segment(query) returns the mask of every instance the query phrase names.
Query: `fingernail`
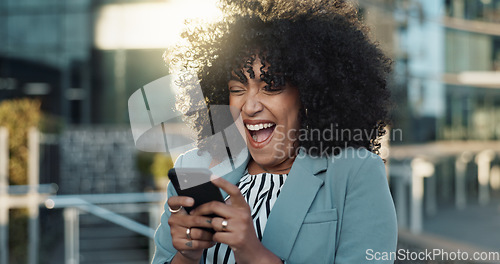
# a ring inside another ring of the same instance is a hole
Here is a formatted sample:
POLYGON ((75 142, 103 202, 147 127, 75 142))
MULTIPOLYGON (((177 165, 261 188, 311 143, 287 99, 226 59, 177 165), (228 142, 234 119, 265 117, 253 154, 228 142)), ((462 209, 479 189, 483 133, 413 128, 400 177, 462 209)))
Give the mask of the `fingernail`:
POLYGON ((194 199, 192 198, 188 198, 186 199, 186 203, 187 203, 191 205, 195 204, 194 203, 194 199))
POLYGON ((219 177, 214 174, 213 173, 210 177, 210 180, 213 181, 219 178, 219 177))

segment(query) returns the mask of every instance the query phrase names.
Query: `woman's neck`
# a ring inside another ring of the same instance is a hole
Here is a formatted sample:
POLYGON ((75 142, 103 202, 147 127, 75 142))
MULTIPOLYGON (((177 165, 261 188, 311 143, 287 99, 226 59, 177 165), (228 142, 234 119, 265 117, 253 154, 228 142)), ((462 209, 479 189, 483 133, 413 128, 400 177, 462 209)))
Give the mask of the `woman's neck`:
POLYGON ((288 174, 291 169, 292 165, 293 165, 294 159, 289 159, 275 166, 269 167, 264 166, 254 161, 256 160, 251 159, 248 164, 247 166, 248 170, 248 174, 249 173, 253 175, 262 173, 267 172, 267 173, 282 174, 288 174))

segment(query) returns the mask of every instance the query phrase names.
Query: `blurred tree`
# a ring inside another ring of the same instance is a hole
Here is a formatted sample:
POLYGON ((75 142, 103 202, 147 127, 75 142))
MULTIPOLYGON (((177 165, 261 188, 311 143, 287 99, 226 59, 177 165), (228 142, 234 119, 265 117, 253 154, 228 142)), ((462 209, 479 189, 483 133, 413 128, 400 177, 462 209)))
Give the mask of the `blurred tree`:
POLYGON ((39 100, 27 99, 17 99, 13 100, 7 100, 0 102, 0 126, 6 127, 9 132, 9 153, 10 157, 9 166, 9 184, 20 185, 27 184, 27 165, 28 149, 27 144, 28 138, 27 136, 29 127, 38 127, 41 117, 41 112, 40 108, 41 104, 39 100))
POLYGON ((153 163, 151 165, 150 170, 153 175, 155 186, 157 190, 162 190, 162 191, 166 190, 169 181, 168 176, 168 172, 173 166, 172 158, 169 156, 165 155, 161 153, 156 153, 153 159, 153 163))
POLYGON ((150 170, 156 180, 160 180, 162 178, 167 178, 168 171, 172 168, 173 168, 173 163, 171 157, 169 156, 164 155, 160 153, 156 153, 154 156, 152 166, 151 164, 150 170))
POLYGON ((146 152, 139 151, 137 155, 137 161, 136 165, 142 177, 152 184, 146 184, 146 188, 153 188, 163 190, 165 189, 168 182, 167 174, 169 169, 173 168, 172 158, 168 155, 162 153, 146 152))

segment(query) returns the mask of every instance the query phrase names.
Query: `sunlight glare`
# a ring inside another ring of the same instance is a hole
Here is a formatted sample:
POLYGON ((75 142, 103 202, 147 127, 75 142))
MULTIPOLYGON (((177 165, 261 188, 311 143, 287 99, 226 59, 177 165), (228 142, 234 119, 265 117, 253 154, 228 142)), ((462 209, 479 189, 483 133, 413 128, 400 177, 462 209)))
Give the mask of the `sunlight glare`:
POLYGON ((197 18, 209 21, 217 18, 220 14, 219 8, 217 9, 215 0, 170 0, 163 3, 147 3, 117 4, 105 5, 97 12, 97 21, 95 31, 95 43, 97 48, 106 50, 121 49, 161 49, 166 48, 179 40, 179 34, 182 28, 185 19, 193 18, 197 18))

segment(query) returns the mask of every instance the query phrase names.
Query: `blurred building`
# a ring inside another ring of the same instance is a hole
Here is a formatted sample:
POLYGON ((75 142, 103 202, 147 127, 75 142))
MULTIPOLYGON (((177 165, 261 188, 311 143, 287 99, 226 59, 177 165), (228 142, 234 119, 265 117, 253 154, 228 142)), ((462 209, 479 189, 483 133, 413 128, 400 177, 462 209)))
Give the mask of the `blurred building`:
MULTIPOLYGON (((184 1, 168 0, 84 0, 68 1, 8 0, 0 2, 0 101, 17 98, 27 97, 41 99, 44 115, 40 152, 40 183, 57 183, 59 187, 58 195, 126 193, 144 192, 147 183, 151 186, 137 168, 138 158, 128 120, 127 100, 131 94, 146 84, 168 74, 162 55, 178 30, 184 15, 179 9, 187 5, 184 1)), ((82 211, 76 214, 76 230, 81 229, 83 234, 75 243, 80 246, 76 253, 81 263, 147 263, 151 253, 149 238, 82 211)), ((40 210, 41 239, 39 257, 39 263, 63 263, 69 245, 64 243, 67 233, 62 222, 63 214, 60 210, 40 210)), ((115 205, 101 205, 145 225, 157 222, 155 218, 148 218, 147 204, 129 204, 125 206, 115 205)), ((23 245, 11 245, 17 251, 24 250, 23 245)))
MULTIPOLYGON (((185 17, 189 15, 196 15, 211 8, 189 12, 189 1, 100 0, 50 1, 23 0, 25 1, 0 1, 0 100, 24 97, 37 98, 42 101, 42 110, 46 114, 42 130, 48 133, 60 133, 67 128, 83 124, 89 135, 96 125, 119 125, 125 134, 129 130, 127 102, 131 94, 143 86, 169 73, 162 56, 168 45, 173 43, 185 17)), ((60 155, 64 157, 73 157, 65 152, 66 148, 62 148, 60 155)), ((54 168, 49 172, 54 175, 59 173, 59 168, 54 168)), ((127 137, 128 145, 134 144, 132 138, 127 137)), ((53 176, 46 176, 51 180, 60 180, 53 176)), ((91 155, 98 160, 99 154, 91 155)), ((97 128, 98 135, 103 128, 97 128)), ((63 172, 62 178, 68 176, 63 172)), ((78 191, 66 190, 70 193, 78 191)))
POLYGON ((446 1, 443 22, 447 29, 445 33, 445 73, 443 77, 447 101, 446 106, 446 115, 439 123, 438 138, 447 139, 459 139, 496 140, 500 139, 500 86, 500 1, 496 0, 470 1, 458 1, 446 1))
POLYGON ((90 68, 93 36, 92 35, 92 6, 90 1, 42 1, 1 1, 0 6, 0 78, 1 82, 0 99, 5 99, 21 97, 36 97, 41 99, 43 110, 71 122, 90 120, 90 113, 91 81, 90 68))
POLYGON ((377 39, 385 50, 394 60, 393 98, 397 103, 393 112, 394 125, 404 130, 403 142, 396 140, 392 144, 401 144, 431 142, 438 140, 494 140, 499 138, 499 125, 500 67, 500 1, 494 0, 428 0, 385 0, 369 1, 359 0, 360 5, 368 23, 373 27, 377 39))
MULTIPOLYGON (((398 221, 402 230, 409 229, 413 234, 432 233, 445 237, 454 243, 463 243, 485 249, 497 249, 500 245, 497 239, 499 231, 494 222, 499 216, 497 208, 500 195, 499 148, 500 119, 500 0, 385 0, 369 1, 359 0, 363 13, 385 50, 394 60, 394 72, 391 87, 395 104, 392 113, 392 128, 402 130, 402 137, 391 137, 389 161, 390 182, 398 213, 398 221), (489 227, 481 229, 479 225, 489 227), (466 228, 471 232, 463 232, 466 228)), ((417 246, 417 236, 411 236, 411 244, 401 231, 400 242, 407 247, 417 246)), ((424 239, 427 248, 439 245, 430 243, 433 239, 424 239)), ((449 250, 458 248, 456 244, 449 250)))
POLYGON ((500 74, 500 0, 458 0, 436 1, 420 0, 422 1, 394 1, 394 16, 398 24, 395 34, 396 45, 395 86, 407 88, 400 90, 399 99, 406 99, 408 108, 401 108, 402 104, 397 106, 402 110, 395 118, 405 129, 404 139, 405 143, 441 140, 494 140, 499 138, 500 74))

